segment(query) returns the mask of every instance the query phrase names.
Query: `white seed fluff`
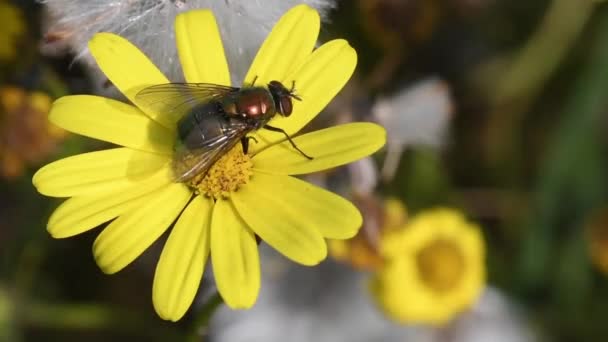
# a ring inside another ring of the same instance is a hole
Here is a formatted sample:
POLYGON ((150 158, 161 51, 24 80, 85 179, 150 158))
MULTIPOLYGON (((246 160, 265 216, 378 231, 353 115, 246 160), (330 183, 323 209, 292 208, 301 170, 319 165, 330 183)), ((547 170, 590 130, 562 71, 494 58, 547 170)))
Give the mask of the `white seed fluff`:
POLYGON ((77 60, 83 60, 92 66, 96 66, 87 50, 87 43, 94 34, 100 32, 112 32, 123 36, 141 49, 165 74, 173 82, 184 81, 177 55, 174 36, 174 19, 177 14, 187 10, 208 8, 213 11, 219 26, 234 85, 240 85, 245 74, 259 47, 273 26, 286 11, 297 4, 305 3, 318 10, 323 18, 327 15, 328 10, 334 7, 334 0, 94 0, 39 0, 46 5, 48 14, 47 33, 54 37, 47 44, 52 51, 52 45, 69 47, 76 55, 77 60))
POLYGON ((453 105, 448 84, 434 76, 420 81, 398 92, 392 96, 379 99, 372 107, 373 118, 387 129, 387 154, 382 171, 383 178, 388 180, 392 178, 399 163, 400 157, 406 146, 429 146, 433 148, 442 148, 445 142, 449 123, 453 109, 453 105))

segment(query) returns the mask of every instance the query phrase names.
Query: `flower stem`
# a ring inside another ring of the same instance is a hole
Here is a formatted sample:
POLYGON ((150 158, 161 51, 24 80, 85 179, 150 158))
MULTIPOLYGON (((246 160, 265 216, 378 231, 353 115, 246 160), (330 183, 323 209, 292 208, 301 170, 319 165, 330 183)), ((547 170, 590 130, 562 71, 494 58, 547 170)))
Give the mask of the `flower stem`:
POLYGON ((188 339, 189 342, 193 342, 200 341, 201 337, 207 333, 207 329, 209 321, 213 314, 216 310, 224 301, 216 290, 213 295, 211 295, 198 314, 195 318, 193 325, 193 328, 188 339))

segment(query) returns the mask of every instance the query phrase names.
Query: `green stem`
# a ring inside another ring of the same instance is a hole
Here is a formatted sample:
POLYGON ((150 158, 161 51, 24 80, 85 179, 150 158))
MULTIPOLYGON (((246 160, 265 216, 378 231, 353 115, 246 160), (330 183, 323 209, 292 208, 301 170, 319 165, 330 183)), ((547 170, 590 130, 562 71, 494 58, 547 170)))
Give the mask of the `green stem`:
POLYGON ((509 175, 517 174, 517 170, 509 170, 509 165, 516 165, 519 152, 523 146, 515 146, 512 142, 521 141, 520 133, 524 118, 534 100, 561 64, 577 41, 590 18, 596 8, 594 0, 553 0, 539 26, 527 42, 512 60, 508 70, 498 80, 494 89, 495 93, 491 95, 491 101, 494 109, 490 114, 486 135, 487 157, 495 166, 499 170, 505 170, 504 174, 509 175))
POLYGON ((159 319, 152 321, 142 320, 143 314, 107 305, 95 303, 78 303, 56 302, 30 301, 19 303, 19 318, 24 326, 55 330, 74 331, 109 331, 122 333, 143 335, 147 338, 153 337, 170 341, 181 340, 184 336, 171 327, 157 324, 159 319))
POLYGON ((58 329, 113 329, 122 330, 129 327, 129 324, 134 322, 135 318, 130 316, 124 312, 99 304, 50 303, 40 302, 30 302, 23 308, 23 317, 28 325, 58 329))
POLYGON ((189 342, 195 342, 201 340, 202 335, 206 334, 206 330, 208 326, 210 319, 218 307, 223 304, 223 300, 217 291, 208 299, 208 300, 198 314, 195 319, 193 324, 193 328, 188 339, 189 342))

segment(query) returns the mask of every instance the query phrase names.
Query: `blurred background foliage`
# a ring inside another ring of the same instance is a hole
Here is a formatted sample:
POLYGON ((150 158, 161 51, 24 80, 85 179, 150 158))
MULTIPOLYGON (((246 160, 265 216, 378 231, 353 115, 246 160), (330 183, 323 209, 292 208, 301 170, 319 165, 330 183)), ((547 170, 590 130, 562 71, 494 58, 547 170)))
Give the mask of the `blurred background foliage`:
MULTIPOLYGON (((403 148, 394 177, 380 180, 377 196, 394 197, 406 203, 408 215, 439 205, 459 208, 482 227, 486 243, 488 283, 504 292, 517 306, 539 339, 566 341, 600 341, 608 338, 608 206, 608 50, 608 4, 589 0, 363 0, 338 2, 322 32, 321 40, 343 36, 359 51, 358 71, 345 92, 325 111, 328 118, 339 118, 346 110, 357 120, 372 120, 373 105, 382 97, 393 98, 415 83, 432 76, 441 79, 451 94, 448 133, 436 146, 412 143, 403 148)), ((47 124, 44 115, 51 100, 67 94, 90 93, 101 86, 71 54, 42 49, 56 38, 44 35, 44 7, 32 0, 0 1, 0 264, 0 340, 105 340, 109 338, 175 341, 191 334, 201 310, 196 307, 178 324, 165 323, 155 316, 150 299, 153 270, 159 251, 158 242, 132 266, 114 276, 104 276, 95 265, 89 249, 96 233, 90 232, 69 240, 52 240, 45 230, 47 217, 60 201, 40 197, 31 185, 31 176, 42 164, 74 153, 102 148, 102 143, 66 134, 47 124)), ((395 102, 394 115, 407 110, 408 102, 395 102)), ((381 165, 385 152, 374 158, 381 165)))

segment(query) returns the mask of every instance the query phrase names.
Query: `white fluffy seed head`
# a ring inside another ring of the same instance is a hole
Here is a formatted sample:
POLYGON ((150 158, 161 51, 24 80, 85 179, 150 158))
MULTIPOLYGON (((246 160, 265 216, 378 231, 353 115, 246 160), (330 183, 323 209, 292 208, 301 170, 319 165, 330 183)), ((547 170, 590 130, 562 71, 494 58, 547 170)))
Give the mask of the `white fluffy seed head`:
POLYGON ((150 0, 40 0, 47 7, 48 19, 46 32, 48 38, 43 50, 52 51, 55 46, 65 46, 75 53, 77 60, 83 60, 91 66, 95 65, 87 49, 87 43, 96 32, 111 32, 121 35, 139 47, 167 76, 173 82, 184 81, 177 55, 174 36, 174 19, 177 14, 187 10, 208 8, 213 11, 219 26, 234 85, 240 85, 245 74, 259 47, 273 26, 286 11, 297 4, 305 3, 318 10, 325 19, 328 10, 334 7, 334 0, 150 0))
POLYGON ((409 87, 402 90, 390 97, 382 98, 375 103, 372 109, 374 119, 384 126, 387 131, 387 156, 382 171, 383 178, 388 179, 392 178, 399 163, 401 154, 406 146, 429 146, 433 148, 441 148, 445 143, 449 121, 453 111, 453 104, 448 85, 442 80, 432 77, 418 82, 409 87))

